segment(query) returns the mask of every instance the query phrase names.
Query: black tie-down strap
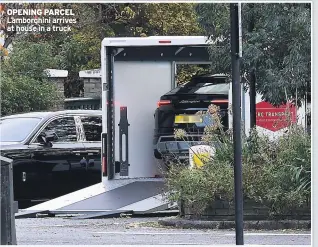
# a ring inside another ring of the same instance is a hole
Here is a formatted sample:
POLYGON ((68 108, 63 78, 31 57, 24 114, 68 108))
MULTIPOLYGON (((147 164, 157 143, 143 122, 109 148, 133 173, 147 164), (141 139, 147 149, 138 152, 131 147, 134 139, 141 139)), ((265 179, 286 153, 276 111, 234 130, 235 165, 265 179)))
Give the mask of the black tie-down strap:
POLYGON ((127 107, 120 107, 120 121, 118 127, 119 125, 119 144, 120 164, 120 176, 128 176, 129 168, 129 159, 128 152, 129 154, 128 135, 128 128, 130 124, 128 123, 127 114, 127 107), (125 144, 123 149, 123 147, 123 139, 125 139, 125 144), (123 154, 125 154, 124 158, 123 159, 123 154))

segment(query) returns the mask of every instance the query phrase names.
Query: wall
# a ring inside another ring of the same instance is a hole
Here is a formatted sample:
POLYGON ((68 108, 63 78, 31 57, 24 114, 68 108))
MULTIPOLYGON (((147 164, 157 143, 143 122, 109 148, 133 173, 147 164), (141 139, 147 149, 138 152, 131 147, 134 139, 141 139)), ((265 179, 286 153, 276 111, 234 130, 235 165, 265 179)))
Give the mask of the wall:
MULTIPOLYGON (((100 70, 89 70, 85 71, 80 71, 79 75, 84 84, 84 93, 83 97, 77 98, 71 98, 63 100, 54 106, 51 110, 75 109, 99 109, 100 107, 101 89, 102 91, 101 82, 100 70)), ((67 78, 68 72, 61 70, 55 70, 49 69, 49 80, 57 86, 58 90, 61 94, 64 98, 64 85, 67 78)))
POLYGON ((67 78, 60 78, 54 77, 50 77, 49 80, 50 81, 53 83, 55 83, 57 87, 59 92, 64 95, 64 87, 65 79, 67 78))
POLYGON ((127 62, 117 61, 114 67, 114 93, 115 127, 115 161, 120 161, 119 144, 119 129, 118 125, 120 121, 120 106, 127 106, 127 112, 129 125, 128 152, 128 161, 130 165, 129 174, 129 178, 146 177, 153 177, 160 174, 157 161, 154 157, 153 152, 154 115, 158 100, 162 95, 171 90, 171 63, 167 62, 127 62))
POLYGON ((102 91, 101 74, 101 70, 99 69, 95 69, 91 70, 84 70, 79 72, 79 76, 84 83, 84 97, 94 97, 92 98, 100 97, 101 99, 102 91))
POLYGON ((82 78, 82 79, 84 83, 84 97, 101 97, 102 88, 101 83, 101 78, 82 78))
MULTIPOLYGON (((80 71, 79 74, 80 79, 83 81, 84 85, 84 97, 88 98, 93 97, 91 98, 101 97, 101 89, 102 91, 101 82, 101 78, 100 71, 101 70, 97 69, 96 70, 92 70, 80 71)), ((51 82, 56 83, 56 84, 60 92, 64 94, 64 85, 66 78, 67 80, 68 72, 63 70, 58 70, 48 69, 49 78, 51 82)))
POLYGON ((49 77, 49 81, 52 83, 56 84, 58 90, 61 96, 61 98, 56 102, 54 106, 51 110, 55 111, 62 110, 64 109, 64 105, 63 101, 64 97, 64 83, 66 78, 60 77, 49 77))
MULTIPOLYGON (((245 199, 243 207, 244 220, 264 220, 272 218, 277 219, 292 219, 307 220, 311 218, 311 206, 310 204, 303 208, 296 211, 289 213, 291 214, 270 215, 268 208, 252 200, 245 199)), ((222 220, 235 220, 235 213, 234 202, 231 206, 227 201, 221 200, 216 200, 202 215, 198 215, 192 214, 196 211, 186 207, 184 209, 185 217, 191 219, 199 219, 222 220)))

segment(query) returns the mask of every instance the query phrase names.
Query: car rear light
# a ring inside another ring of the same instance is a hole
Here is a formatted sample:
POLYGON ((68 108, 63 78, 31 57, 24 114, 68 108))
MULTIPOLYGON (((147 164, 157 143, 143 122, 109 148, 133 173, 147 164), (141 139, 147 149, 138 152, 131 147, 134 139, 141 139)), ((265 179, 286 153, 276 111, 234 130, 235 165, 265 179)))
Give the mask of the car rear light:
POLYGON ((106 157, 103 157, 102 160, 102 171, 103 175, 107 174, 107 166, 106 168, 107 164, 106 161, 106 157))
POLYGON ((222 100, 224 99, 219 99, 221 100, 212 100, 211 103, 228 103, 230 102, 226 99, 222 100))
POLYGON ((157 107, 159 107, 163 105, 167 105, 171 104, 171 101, 169 100, 160 100, 159 102, 158 100, 157 107))
POLYGON ((102 136, 102 175, 103 177, 107 176, 107 133, 102 133, 101 138, 102 136))
POLYGON ((167 40, 160 40, 159 43, 171 43, 171 41, 167 40))

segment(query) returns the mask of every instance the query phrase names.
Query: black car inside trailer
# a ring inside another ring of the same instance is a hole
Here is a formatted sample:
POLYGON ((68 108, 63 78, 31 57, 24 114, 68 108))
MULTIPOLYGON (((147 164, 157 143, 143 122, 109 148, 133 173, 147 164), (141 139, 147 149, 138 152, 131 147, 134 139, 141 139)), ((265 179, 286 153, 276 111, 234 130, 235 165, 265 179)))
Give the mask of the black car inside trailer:
POLYGON ((205 126, 213 126, 213 120, 210 115, 206 113, 211 104, 218 106, 220 109, 219 113, 224 130, 228 130, 228 98, 230 87, 228 76, 215 74, 215 75, 206 74, 208 75, 193 76, 188 83, 177 87, 160 97, 158 103, 158 107, 155 112, 155 123, 154 138, 153 142, 154 146, 154 155, 157 159, 161 159, 163 155, 172 156, 182 159, 183 157, 187 159, 189 152, 189 148, 194 145, 201 145, 205 126), (187 133, 186 138, 182 138, 176 139, 173 131, 182 129, 187 133), (201 112, 206 114, 197 114, 201 112))
POLYGON ((20 114, 4 117, 0 119, 0 142, 1 155, 13 160, 14 195, 14 199, 19 202, 20 207, 55 198, 100 182, 101 180, 101 142, 102 122, 101 111, 89 110, 66 110, 68 111, 48 112, 37 112, 20 114))

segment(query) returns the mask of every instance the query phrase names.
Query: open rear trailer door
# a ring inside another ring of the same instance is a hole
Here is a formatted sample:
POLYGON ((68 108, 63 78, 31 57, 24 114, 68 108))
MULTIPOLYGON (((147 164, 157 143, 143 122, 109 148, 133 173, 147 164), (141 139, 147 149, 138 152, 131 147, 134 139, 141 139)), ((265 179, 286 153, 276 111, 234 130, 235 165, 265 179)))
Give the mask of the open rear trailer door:
POLYGON ((107 134, 107 154, 103 169, 108 171, 102 179, 105 184, 113 179, 144 178, 152 178, 159 175, 158 162, 154 157, 153 152, 154 114, 158 102, 161 96, 175 87, 175 67, 176 62, 187 63, 210 63, 207 48, 209 43, 206 37, 200 36, 179 36, 163 37, 157 36, 142 38, 111 38, 103 40, 102 51, 102 67, 103 81, 103 132, 107 134), (128 138, 121 133, 119 124, 127 121, 121 121, 121 106, 127 111, 128 133, 128 138), (123 136, 124 141, 120 141, 123 136))

